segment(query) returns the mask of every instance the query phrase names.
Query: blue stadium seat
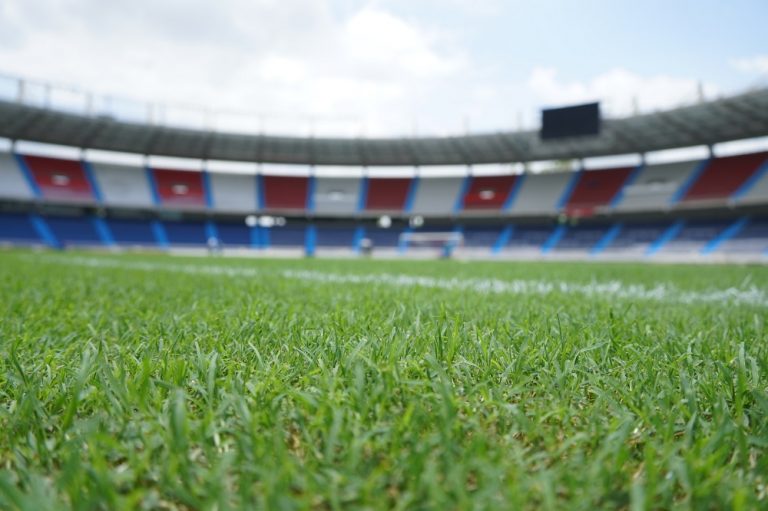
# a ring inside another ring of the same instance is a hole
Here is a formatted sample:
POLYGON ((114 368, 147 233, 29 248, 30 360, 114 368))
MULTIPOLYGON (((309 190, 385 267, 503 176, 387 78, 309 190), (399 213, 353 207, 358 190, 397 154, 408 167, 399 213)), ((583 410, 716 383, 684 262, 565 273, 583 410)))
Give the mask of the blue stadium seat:
POLYGON ((150 220, 132 219, 121 219, 111 218, 107 220, 107 224, 117 245, 155 246, 157 242, 151 228, 150 220))
POLYGON ((525 250, 526 251, 534 250, 539 251, 553 233, 554 227, 550 226, 516 226, 507 244, 502 250, 507 251, 525 250))
POLYGON ((163 225, 167 236, 168 242, 172 245, 207 245, 207 238, 204 223, 200 221, 163 221, 163 225))
POLYGON ((353 228, 327 227, 317 227, 317 246, 322 247, 347 248, 352 249, 354 241, 355 229, 353 228))
POLYGON ((650 223, 628 223, 624 224, 620 232, 603 251, 604 254, 631 253, 638 255, 645 253, 652 244, 659 239, 662 235, 670 226, 672 222, 654 222, 650 223))
POLYGON ((610 225, 579 225, 575 226, 570 226, 554 248, 555 251, 590 251, 606 234, 611 227, 610 225))
POLYGON ((90 217, 82 216, 77 217, 46 217, 45 219, 55 237, 62 246, 73 245, 98 245, 102 244, 101 239, 92 222, 90 217))
POLYGON ((217 222, 216 225, 219 240, 223 246, 251 246, 251 229, 242 222, 238 223, 228 222, 217 222))
POLYGON ((500 226, 490 226, 486 227, 480 226, 474 226, 470 227, 465 227, 463 231, 464 243, 464 247, 471 248, 486 248, 490 249, 497 241, 503 228, 500 226))
POLYGON ((306 229, 304 226, 298 227, 276 227, 278 226, 267 229, 264 230, 265 235, 269 241, 268 246, 277 247, 296 247, 303 248, 305 245, 305 235, 306 229))
POLYGON ((42 243, 27 214, 15 213, 0 213, 0 241, 9 243, 30 244, 42 243))

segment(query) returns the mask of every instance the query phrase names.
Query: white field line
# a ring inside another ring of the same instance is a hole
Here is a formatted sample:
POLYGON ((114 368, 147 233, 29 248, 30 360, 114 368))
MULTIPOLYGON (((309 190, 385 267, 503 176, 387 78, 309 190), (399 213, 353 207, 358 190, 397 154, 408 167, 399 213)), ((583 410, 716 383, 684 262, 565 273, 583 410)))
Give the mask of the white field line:
POLYGON ((555 293, 577 295, 589 298, 612 298, 626 300, 638 300, 685 304, 712 303, 768 307, 768 292, 755 286, 731 287, 724 289, 711 289, 704 291, 685 291, 668 284, 659 284, 653 287, 626 283, 616 280, 582 283, 542 280, 456 279, 450 279, 389 273, 365 274, 346 274, 304 270, 288 270, 276 271, 232 266, 146 262, 90 257, 61 257, 53 255, 38 256, 44 261, 69 266, 78 266, 98 268, 116 268, 146 271, 163 271, 197 275, 208 275, 232 277, 278 276, 284 278, 328 284, 373 284, 400 287, 418 287, 475 292, 482 294, 547 295, 555 293))

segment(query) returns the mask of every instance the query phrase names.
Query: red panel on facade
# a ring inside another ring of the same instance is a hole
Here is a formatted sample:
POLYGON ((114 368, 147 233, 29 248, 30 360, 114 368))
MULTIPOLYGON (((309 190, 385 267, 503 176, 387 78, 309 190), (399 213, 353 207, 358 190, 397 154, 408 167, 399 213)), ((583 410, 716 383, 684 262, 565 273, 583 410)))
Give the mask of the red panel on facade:
POLYGON ((768 153, 760 153, 718 158, 712 160, 684 196, 683 201, 714 199, 723 199, 727 198, 739 189, 761 166, 768 158, 768 153))
POLYGON ((518 177, 517 175, 506 175, 502 176, 472 176, 470 185, 463 199, 463 207, 468 210, 489 209, 501 209, 506 201, 518 177))
POLYGON ((634 167, 594 170, 582 172, 570 196, 565 208, 568 213, 590 212, 599 207, 609 205, 634 169, 634 167))
POLYGON ((82 165, 80 161, 37 156, 23 156, 27 166, 42 194, 45 199, 83 202, 84 201, 95 201, 92 189, 82 165))
POLYGON ((404 209, 408 196, 412 180, 411 178, 369 178, 365 206, 365 210, 399 211, 404 209))
POLYGON ((165 169, 152 169, 152 173, 155 183, 158 196, 162 205, 173 206, 184 206, 205 207, 205 196, 202 172, 165 169))
POLYGON ((309 178, 304 176, 272 176, 264 175, 263 180, 265 207, 268 209, 284 209, 305 210, 307 203, 309 178))

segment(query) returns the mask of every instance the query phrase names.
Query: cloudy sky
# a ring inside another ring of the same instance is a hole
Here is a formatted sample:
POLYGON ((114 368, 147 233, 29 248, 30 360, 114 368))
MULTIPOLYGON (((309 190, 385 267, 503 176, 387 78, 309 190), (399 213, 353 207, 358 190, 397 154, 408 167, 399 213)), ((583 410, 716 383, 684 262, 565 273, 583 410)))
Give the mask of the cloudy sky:
POLYGON ((262 116, 218 116, 218 122, 244 123, 243 128, 279 132, 378 136, 396 134, 447 134, 509 129, 535 124, 539 107, 600 99, 612 115, 666 107, 695 100, 699 83, 708 97, 736 92, 757 85, 768 85, 768 44, 764 43, 768 4, 765 0, 648 0, 638 1, 596 0, 149 0, 1 0, 0 5, 0 73, 75 85, 106 95, 182 105, 199 105, 222 111, 262 112, 262 116))

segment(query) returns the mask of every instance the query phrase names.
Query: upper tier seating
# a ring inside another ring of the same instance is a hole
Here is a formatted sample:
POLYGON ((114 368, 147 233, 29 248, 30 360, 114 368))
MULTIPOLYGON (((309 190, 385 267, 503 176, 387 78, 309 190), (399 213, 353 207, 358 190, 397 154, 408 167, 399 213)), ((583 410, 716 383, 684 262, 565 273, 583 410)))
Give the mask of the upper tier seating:
POLYGON ((706 163, 701 161, 688 161, 645 166, 631 182, 626 184, 620 192, 621 196, 616 206, 616 211, 657 211, 669 208, 675 194, 688 180, 692 174, 697 168, 706 163))
POLYGON ((307 204, 307 200, 309 188, 309 178, 302 176, 280 176, 264 175, 262 179, 264 203, 265 208, 271 210, 305 210, 307 204))
POLYGON ((255 211, 258 209, 257 199, 258 195, 257 184, 257 178, 253 175, 241 174, 230 174, 218 172, 207 173, 210 190, 209 189, 213 210, 218 211, 236 213, 247 213, 255 211))
POLYGON ((396 212, 404 211, 413 180, 410 178, 369 178, 367 184, 367 191, 366 196, 365 209, 369 211, 396 212))
POLYGON ((84 169, 80 161, 66 160, 62 159, 28 155, 21 158, 24 162, 43 197, 53 201, 82 202, 94 202, 95 198, 91 185, 84 169))
POLYGON ((162 206, 174 208, 190 208, 197 209, 206 207, 206 196, 202 172, 152 168, 152 175, 157 196, 162 206))
POLYGON ((574 176, 570 171, 566 173, 534 174, 526 175, 511 207, 511 213, 519 215, 552 215, 556 213, 560 201, 569 183, 574 176))
POLYGON ((630 167, 622 168, 591 170, 580 172, 576 183, 565 205, 566 212, 573 216, 590 215, 597 209, 610 204, 634 169, 630 167))
POLYGON ((711 161, 686 192, 682 200, 684 202, 721 199, 727 199, 743 185, 762 165, 768 158, 768 153, 757 153, 744 155, 716 158, 711 161))
POLYGON ((362 180, 358 178, 317 177, 315 180, 315 186, 313 199, 314 207, 314 212, 320 214, 329 214, 352 215, 357 212, 360 205, 360 197, 362 180))
POLYGON ((29 200, 34 198, 34 194, 27 181, 14 155, 7 153, 0 153, 0 198, 3 199, 29 200))
POLYGON ((460 192, 465 178, 463 177, 421 177, 419 181, 412 209, 413 214, 428 215, 426 216, 435 215, 449 216, 456 210, 460 192))
POLYGON ((501 176, 471 176, 470 183, 463 200, 463 208, 466 210, 499 210, 504 206, 507 199, 512 191, 519 176, 515 175, 505 175, 501 176))
POLYGON ((101 193, 102 201, 109 206, 132 207, 151 207, 153 203, 152 194, 146 168, 142 167, 100 163, 92 163, 91 166, 95 180, 101 193))
POLYGON ((737 202, 745 204, 768 203, 768 160, 761 165, 761 166, 743 186, 737 192, 738 195, 737 202))

